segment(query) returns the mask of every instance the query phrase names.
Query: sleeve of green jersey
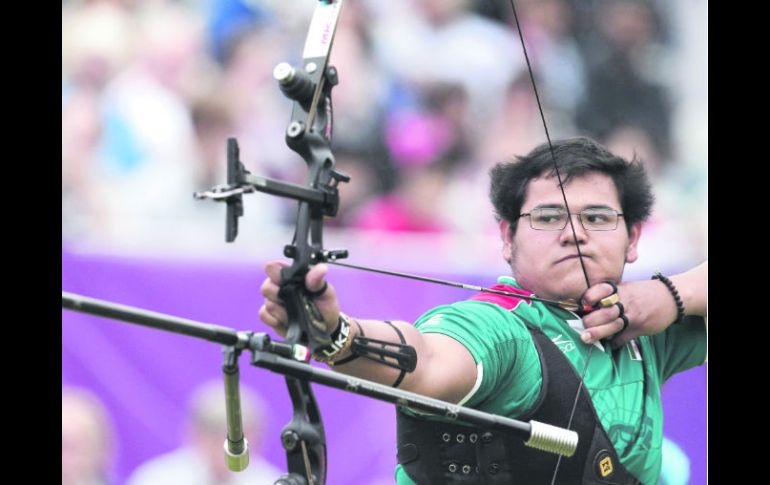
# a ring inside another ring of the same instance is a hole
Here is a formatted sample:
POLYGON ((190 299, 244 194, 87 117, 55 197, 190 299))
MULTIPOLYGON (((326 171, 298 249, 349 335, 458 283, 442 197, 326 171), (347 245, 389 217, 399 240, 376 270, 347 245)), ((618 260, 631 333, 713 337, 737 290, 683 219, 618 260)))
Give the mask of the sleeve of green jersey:
POLYGON ((684 371, 704 363, 706 358, 707 336, 705 322, 702 317, 687 317, 680 323, 671 325, 663 332, 651 337, 651 342, 655 349, 657 363, 661 378, 663 383, 676 373, 684 371))
MULTIPOLYGON (((502 386, 511 387, 502 381, 514 378, 521 352, 517 349, 529 349, 525 344, 531 341, 531 337, 523 322, 503 308, 490 303, 474 301, 463 301, 450 305, 437 307, 429 311, 418 319, 414 326, 422 333, 438 333, 452 337, 468 349, 482 374, 482 378, 476 390, 464 404, 472 407, 483 401, 502 386)), ((525 409, 530 399, 529 395, 524 395, 519 397, 525 409)))

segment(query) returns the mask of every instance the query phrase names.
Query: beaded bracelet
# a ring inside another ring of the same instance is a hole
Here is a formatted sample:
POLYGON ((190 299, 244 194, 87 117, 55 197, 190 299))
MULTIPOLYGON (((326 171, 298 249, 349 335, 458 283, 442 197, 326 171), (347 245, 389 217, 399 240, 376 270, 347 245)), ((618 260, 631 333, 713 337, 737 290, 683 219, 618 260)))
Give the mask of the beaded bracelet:
POLYGON ((659 272, 656 272, 651 279, 656 279, 662 282, 667 288, 673 297, 675 301, 677 308, 677 319, 672 323, 675 324, 681 322, 685 316, 685 309, 684 305, 676 288, 670 279, 659 272))

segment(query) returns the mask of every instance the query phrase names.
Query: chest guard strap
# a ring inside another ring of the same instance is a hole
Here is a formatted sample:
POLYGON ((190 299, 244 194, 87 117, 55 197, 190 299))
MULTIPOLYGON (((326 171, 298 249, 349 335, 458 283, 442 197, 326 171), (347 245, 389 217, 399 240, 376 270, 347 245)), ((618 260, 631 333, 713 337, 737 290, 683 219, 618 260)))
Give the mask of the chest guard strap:
MULTIPOLYGON (((549 485, 559 456, 526 447, 521 440, 498 432, 441 420, 433 417, 416 418, 399 411, 397 415, 397 427, 398 461, 412 480, 421 485, 470 484, 497 485, 549 485)), ((562 457, 555 484, 560 485, 640 485, 639 481, 625 469, 598 418, 587 390, 583 385, 571 427, 579 436, 578 448, 572 458, 562 457)), ((567 427, 571 410, 581 380, 575 369, 555 344, 539 330, 529 326, 539 355, 543 376, 543 386, 532 412, 518 419, 527 420, 531 419, 561 427, 567 427)))

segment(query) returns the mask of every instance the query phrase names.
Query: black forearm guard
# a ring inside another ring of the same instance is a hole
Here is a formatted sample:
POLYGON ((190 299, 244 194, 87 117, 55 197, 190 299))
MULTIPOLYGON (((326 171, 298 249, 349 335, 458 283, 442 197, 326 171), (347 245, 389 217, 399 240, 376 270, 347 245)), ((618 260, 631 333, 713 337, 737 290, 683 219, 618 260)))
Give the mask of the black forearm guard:
POLYGON ((356 322, 359 333, 353 340, 351 348, 352 355, 334 362, 335 367, 362 357, 402 371, 392 387, 398 387, 407 372, 412 372, 416 369, 417 359, 416 351, 413 346, 407 344, 401 331, 389 321, 384 321, 395 330, 401 343, 397 343, 366 337, 361 326, 356 322))

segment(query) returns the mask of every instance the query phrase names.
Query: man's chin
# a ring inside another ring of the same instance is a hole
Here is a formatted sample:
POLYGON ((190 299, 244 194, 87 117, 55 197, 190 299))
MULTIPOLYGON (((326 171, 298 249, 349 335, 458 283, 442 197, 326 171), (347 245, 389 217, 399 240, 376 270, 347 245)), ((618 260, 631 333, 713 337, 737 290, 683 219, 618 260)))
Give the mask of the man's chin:
POLYGON ((543 295, 543 297, 561 301, 562 300, 574 300, 576 301, 581 298, 586 289, 586 284, 584 279, 580 279, 568 277, 563 280, 560 280, 558 286, 551 288, 548 292, 550 296, 543 295))

